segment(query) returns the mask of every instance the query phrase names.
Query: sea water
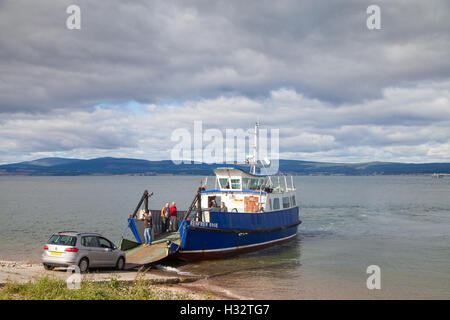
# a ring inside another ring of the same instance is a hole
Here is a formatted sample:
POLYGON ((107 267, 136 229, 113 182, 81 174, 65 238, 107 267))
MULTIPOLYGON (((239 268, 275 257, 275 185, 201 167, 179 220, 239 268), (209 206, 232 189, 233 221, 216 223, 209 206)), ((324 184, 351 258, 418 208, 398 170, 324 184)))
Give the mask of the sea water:
MULTIPOLYGON (((266 299, 337 298, 450 298, 450 178, 439 179, 422 176, 367 176, 355 177, 331 176, 299 176, 294 178, 302 223, 297 238, 283 245, 226 259, 188 263, 168 263, 165 269, 177 268, 177 272, 204 275, 206 285, 216 286, 244 297, 266 299), (367 286, 368 268, 371 264, 380 267, 381 288, 369 290, 367 286)), ((126 218, 131 214, 145 189, 155 194, 150 198, 150 209, 159 209, 167 202, 175 201, 179 210, 186 210, 204 178, 195 176, 81 176, 77 177, 0 177, 0 259, 12 259, 38 261, 44 244, 53 232, 68 230, 99 232, 118 244, 123 233, 128 237, 132 237, 126 227, 126 218)), ((213 183, 213 177, 209 177, 209 184, 213 183)))

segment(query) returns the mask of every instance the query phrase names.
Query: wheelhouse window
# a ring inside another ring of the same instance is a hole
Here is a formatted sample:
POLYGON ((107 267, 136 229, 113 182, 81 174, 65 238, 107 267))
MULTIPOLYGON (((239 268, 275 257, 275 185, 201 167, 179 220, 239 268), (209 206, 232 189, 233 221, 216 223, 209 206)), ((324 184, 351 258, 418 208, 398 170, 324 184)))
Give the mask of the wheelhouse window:
POLYGON ((219 182, 221 189, 230 189, 230 186, 227 178, 219 178, 219 182))
POLYGON ((291 198, 292 206, 296 206, 296 201, 295 196, 294 194, 291 198))
POLYGON ((276 210, 280 209, 280 202, 279 198, 274 198, 273 201, 273 209, 276 210))
POLYGON ((258 179, 257 188, 258 190, 262 190, 263 185, 265 184, 265 180, 263 179, 258 179))
POLYGON ((289 208, 290 206, 290 204, 289 197, 283 197, 283 208, 289 208))
POLYGON ((272 210, 272 203, 271 199, 268 199, 267 204, 267 209, 265 210, 272 210))
POLYGON ((240 179, 231 179, 231 189, 241 189, 241 184, 240 179))
POLYGON ((242 189, 250 189, 250 179, 248 178, 242 178, 242 189))
POLYGON ((248 188, 248 189, 253 190, 259 190, 261 189, 263 184, 264 184, 264 179, 262 178, 260 179, 249 179, 248 188))

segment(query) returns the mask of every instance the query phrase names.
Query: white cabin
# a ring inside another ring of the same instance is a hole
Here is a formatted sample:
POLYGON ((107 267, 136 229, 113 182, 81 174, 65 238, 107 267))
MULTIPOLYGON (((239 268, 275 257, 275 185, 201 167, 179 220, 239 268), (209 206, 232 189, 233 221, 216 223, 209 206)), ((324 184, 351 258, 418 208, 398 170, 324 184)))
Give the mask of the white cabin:
POLYGON ((215 169, 214 172, 216 175, 215 188, 211 190, 203 190, 201 193, 201 202, 202 210, 223 211, 241 213, 253 213, 275 211, 291 208, 297 206, 295 196, 295 189, 291 176, 291 185, 289 188, 286 177, 272 177, 253 174, 248 173, 240 169, 223 167, 215 169), (220 210, 222 203, 226 205, 226 210, 220 210), (275 186, 272 179, 277 178, 277 185, 275 186), (280 178, 284 178, 284 187, 280 178))

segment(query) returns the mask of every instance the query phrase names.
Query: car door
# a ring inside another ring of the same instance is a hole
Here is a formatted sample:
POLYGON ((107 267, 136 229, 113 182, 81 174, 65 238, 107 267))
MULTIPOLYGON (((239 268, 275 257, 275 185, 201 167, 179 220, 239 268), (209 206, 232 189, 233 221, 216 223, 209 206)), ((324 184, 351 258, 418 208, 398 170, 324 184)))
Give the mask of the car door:
POLYGON ((102 265, 102 256, 101 254, 103 250, 101 249, 99 244, 98 237, 94 236, 85 236, 83 237, 82 238, 82 245, 85 249, 87 252, 87 256, 89 260, 89 265, 93 267, 95 266, 97 267, 102 265))
POLYGON ((99 251, 101 258, 101 262, 103 266, 115 266, 116 262, 116 257, 115 252, 114 252, 112 243, 108 240, 102 237, 97 237, 100 250, 99 251))

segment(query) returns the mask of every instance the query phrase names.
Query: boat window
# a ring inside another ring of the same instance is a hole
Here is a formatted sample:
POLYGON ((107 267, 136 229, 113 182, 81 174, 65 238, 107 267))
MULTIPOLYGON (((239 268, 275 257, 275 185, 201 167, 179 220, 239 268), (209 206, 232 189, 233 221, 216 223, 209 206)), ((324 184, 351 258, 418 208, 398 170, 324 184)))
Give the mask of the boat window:
POLYGON ((248 178, 242 178, 242 189, 248 189, 250 188, 249 183, 250 183, 250 179, 248 178))
POLYGON ((276 210, 280 209, 280 202, 279 198, 274 198, 273 201, 273 209, 276 210))
POLYGON ((250 183, 249 188, 251 190, 257 190, 258 188, 258 180, 256 179, 250 179, 250 183))
POLYGON ((289 197, 283 197, 283 208, 289 208, 290 204, 289 197))
POLYGON ((294 194, 291 198, 292 204, 292 206, 296 206, 296 201, 295 196, 294 194))
POLYGON ((209 196, 208 199, 208 208, 215 208, 220 207, 221 203, 221 197, 219 196, 209 196))
POLYGON ((229 183, 227 178, 219 178, 220 187, 223 189, 228 189, 230 188, 229 183))
POLYGON ((234 189, 239 189, 241 188, 240 183, 240 179, 231 179, 231 188, 234 189))
POLYGON ((254 190, 261 190, 263 185, 264 185, 264 179, 257 179, 243 178, 242 181, 242 187, 243 189, 254 190))
POLYGON ((265 210, 272 210, 272 203, 271 199, 268 199, 267 205, 267 209, 265 210))

